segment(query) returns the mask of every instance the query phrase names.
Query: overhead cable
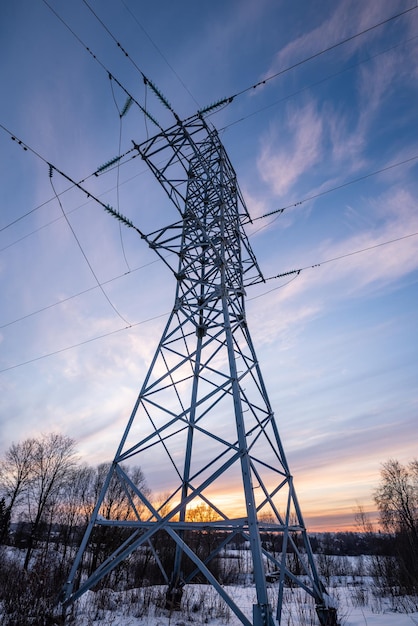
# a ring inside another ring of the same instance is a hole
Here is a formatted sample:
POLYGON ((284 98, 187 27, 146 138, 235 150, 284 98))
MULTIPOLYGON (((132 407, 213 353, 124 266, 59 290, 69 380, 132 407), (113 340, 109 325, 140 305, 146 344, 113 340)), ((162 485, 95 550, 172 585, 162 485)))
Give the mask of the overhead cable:
MULTIPOLYGON (((56 165, 52 164, 38 152, 17 138, 7 128, 0 124, 1 128, 10 135, 12 139, 17 141, 24 149, 31 152, 41 160, 49 167, 50 175, 52 171, 55 171, 69 182, 71 183, 72 187, 76 187, 88 197, 95 201, 107 211, 110 209, 109 205, 103 202, 96 196, 83 187, 83 184, 87 178, 77 182, 67 174, 58 168, 56 165)), ((142 237, 143 233, 131 224, 126 223, 137 230, 142 237)), ((100 168, 91 175, 89 176, 100 174, 100 168)), ((126 155, 133 150, 132 149, 125 153, 126 155)), ((114 209, 112 213, 117 213, 114 209)), ((119 218, 124 217, 119 215, 119 218)))
POLYGON ((414 35, 414 36, 397 43, 377 53, 348 66, 321 79, 303 87, 279 99, 253 111, 250 113, 223 126, 219 130, 219 132, 224 131, 248 119, 296 96, 308 90, 313 88, 354 69, 377 58, 378 57, 391 51, 399 47, 407 44, 417 39, 418 35, 414 35))
MULTIPOLYGON (((59 196, 76 187, 78 188, 90 198, 97 201, 106 209, 106 205, 85 189, 82 186, 88 179, 94 176, 99 176, 103 170, 106 170, 112 166, 112 163, 106 163, 105 165, 101 166, 92 173, 77 182, 67 175, 54 165, 52 165, 54 170, 64 177, 67 181, 71 183, 71 186, 59 193, 59 196)), ((13 141, 14 141, 26 151, 30 152, 42 161, 49 166, 50 162, 38 152, 38 151, 26 144, 0 122, 0 128, 8 134, 13 141)), ((0 228, 0 233, 31 214, 46 204, 52 201, 54 199, 52 198, 39 205, 0 228)), ((113 163, 118 162, 135 151, 135 148, 131 148, 121 155, 114 158, 113 163)), ((138 154, 134 153, 130 158, 132 159, 137 158, 138 154)))
MULTIPOLYGON (((389 17, 377 23, 370 26, 355 34, 345 38, 283 69, 239 91, 234 94, 222 99, 217 104, 200 109, 200 114, 211 112, 221 104, 229 104, 236 98, 265 84, 278 77, 302 65, 363 35, 415 10, 418 6, 416 5, 389 17)), ((140 73, 145 80, 148 80, 151 87, 156 87, 147 79, 142 71, 133 60, 110 30, 88 4, 87 0, 83 0, 84 3, 112 38, 120 49, 140 73)), ((178 121, 178 116, 166 100, 162 98, 162 102, 168 107, 178 121)), ((159 91, 155 90, 156 95, 161 99, 161 95, 159 91)))
MULTIPOLYGON (((94 11, 86 0, 82 0, 85 5, 110 36, 124 55, 131 63, 140 74, 145 84, 150 86, 150 87, 157 97, 163 104, 173 115, 178 122, 180 119, 176 112, 165 97, 158 88, 144 73, 117 39, 95 11, 94 11)), ((130 97, 133 102, 132 96, 130 97)))
POLYGON ((12 370, 22 366, 30 364, 38 361, 67 351, 93 342, 94 341, 105 338, 118 333, 152 321, 166 316, 168 313, 164 313, 129 325, 94 337, 92 337, 84 341, 54 351, 14 365, 1 369, 0 373, 12 370))
MULTIPOLYGON (((356 67, 362 64, 370 61, 383 54, 388 52, 417 38, 417 35, 402 42, 396 44, 372 56, 331 75, 324 78, 278 100, 270 104, 226 125, 219 130, 222 131, 255 115, 265 110, 299 94, 304 91, 324 82, 356 67)), ((0 228, 0 232, 11 226, 53 200, 53 198, 51 198, 4 226, 0 228)), ((120 117, 126 114, 127 110, 134 101, 132 96, 128 95, 124 108, 120 111, 116 101, 112 86, 112 94, 112 95, 120 117)), ((220 101, 202 110, 203 112, 210 111, 212 108, 217 111, 217 107, 221 104, 225 105, 232 101, 233 96, 220 101)), ((96 172, 84 178, 81 182, 83 182, 96 173, 96 172)), ((4 126, 0 124, 0 127, 10 134, 11 134, 4 126)), ((70 190, 72 186, 59 193, 61 194, 70 190)), ((27 148, 18 140, 17 140, 25 151, 27 148)), ((297 205, 293 204, 283 208, 286 209, 297 205)), ((270 213, 281 212, 281 208, 270 213)), ((302 201, 303 202, 313 198, 313 196, 302 201)), ((252 219, 253 221, 261 218, 257 217, 252 219)), ((112 85, 112 76, 110 74, 111 84, 112 85)), ((120 184, 125 184, 125 181, 120 184)), ((129 149, 128 153, 132 151, 129 149)))
POLYGON ((0 330, 48 310, 65 303, 71 300, 109 284, 156 263, 158 263, 160 259, 157 258, 147 263, 127 271, 123 273, 101 282, 99 285, 95 285, 57 301, 19 317, 0 325, 0 330))
POLYGON ((66 222, 82 254, 86 262, 88 267, 103 295, 113 310, 120 318, 124 322, 129 325, 129 323, 126 318, 122 315, 112 302, 104 289, 97 276, 82 246, 80 241, 65 212, 61 201, 55 190, 53 182, 53 173, 54 169, 52 165, 49 165, 49 175, 51 186, 55 194, 56 198, 66 222))
MULTIPOLYGON (((55 195, 35 207, 15 220, 5 225, 4 227, 0 228, 0 232, 5 230, 26 217, 55 200, 55 195)), ((35 233, 64 218, 61 216, 54 219, 37 228, 0 249, 1 252, 16 244, 35 233)), ((120 186, 124 185, 141 175, 148 172, 148 168, 126 179, 120 183, 120 186)), ((67 211, 67 215, 80 209, 94 199, 90 198, 84 203, 67 211)), ((117 184, 98 195, 99 198, 112 191, 117 190, 117 184)), ((60 197, 67 192, 74 188, 74 184, 56 194, 60 197)), ((79 181, 80 183, 85 181, 88 177, 82 180, 84 181, 79 181)), ((136 158, 136 154, 131 158, 136 158)))
POLYGON ((152 121, 160 130, 163 130, 158 122, 129 92, 124 86, 107 68, 102 62, 83 41, 48 2, 47 0, 43 0, 44 3, 70 32, 100 66, 108 75, 108 77, 116 83, 128 97, 132 99, 133 103, 135 103, 146 117, 152 121))
MULTIPOLYGON (((223 104, 229 104, 238 97, 261 86, 266 84, 272 80, 300 66, 365 34, 413 11, 417 9, 418 5, 416 5, 389 17, 333 44, 255 83, 219 101, 223 104)), ((125 57, 127 57, 141 75, 145 83, 149 85, 156 95, 172 113, 178 122, 180 122, 180 118, 163 95, 131 58, 124 48, 110 30, 88 4, 86 0, 82 0, 112 38, 125 57)), ((132 97, 134 103, 162 130, 163 130, 157 121, 151 116, 147 110, 134 99, 128 91, 107 69, 104 65, 74 31, 50 5, 47 0, 43 1, 80 43, 93 57, 100 65, 115 81, 127 95, 132 97)), ((206 113, 212 110, 212 105, 200 110, 206 113)), ((186 122, 194 116, 193 115, 182 121, 186 122)), ((218 107, 218 103, 214 106, 218 107)))
POLYGON ((281 214, 285 211, 299 206, 306 202, 343 188, 374 176, 384 172, 406 164, 418 159, 418 155, 414 156, 399 162, 391 164, 387 166, 346 182, 341 184, 313 194, 291 204, 268 212, 256 217, 251 218, 251 223, 271 216, 277 214, 281 214))
MULTIPOLYGON (((104 209, 126 225, 135 229, 139 233, 142 238, 146 239, 146 236, 132 224, 132 222, 110 207, 88 191, 82 187, 82 184, 91 177, 100 173, 125 156, 132 152, 135 148, 129 150, 119 157, 115 158, 101 166, 93 173, 78 182, 75 181, 55 166, 51 166, 47 160, 35 150, 16 137, 4 125, 0 124, 0 127, 14 140, 26 150, 31 152, 49 166, 52 167, 67 180, 72 183, 71 187, 56 195, 60 195, 75 187, 79 188, 90 199, 100 204, 104 209)), ((293 203, 273 210, 251 219, 252 222, 277 214, 278 216, 288 209, 296 208, 306 202, 369 178, 384 172, 412 162, 418 159, 418 154, 404 160, 394 163, 354 179, 309 196, 293 203)), ((0 229, 0 232, 27 216, 50 201, 48 200, 0 229)), ((267 227, 269 224, 251 233, 251 236, 263 228, 267 227)))
POLYGON ((398 18, 418 9, 418 4, 405 10, 362 30, 362 31, 343 39, 289 66, 263 79, 258 82, 235 93, 232 97, 233 99, 259 87, 284 74, 312 60, 357 38, 398 18))
POLYGON ((417 236, 418 232, 414 232, 389 240, 376 244, 357 250, 339 255, 326 260, 321 261, 317 263, 282 273, 266 278, 265 281, 273 280, 295 274, 299 275, 302 271, 319 267, 324 265, 330 263, 359 254, 388 245, 410 238, 417 236))
POLYGON ((125 0, 121 0, 121 2, 125 8, 127 10, 138 26, 148 39, 170 69, 179 81, 183 87, 193 100, 198 107, 200 106, 199 104, 187 86, 158 46, 156 44, 142 24, 124 1, 125 0))
MULTIPOLYGON (((274 291, 284 287, 301 274, 301 272, 310 269, 315 269, 329 263, 335 262, 348 257, 366 252, 383 246, 388 245, 413 237, 418 236, 418 232, 414 232, 406 235, 355 251, 347 253, 310 265, 297 269, 281 273, 264 280, 272 280, 294 275, 294 277, 285 283, 271 289, 267 291, 247 299, 249 301, 265 296, 274 291)), ((97 340, 102 339, 115 334, 166 316, 170 312, 166 312, 129 325, 123 328, 108 332, 103 334, 49 353, 2 369, 0 371, 2 373, 61 353, 87 344, 97 340)))

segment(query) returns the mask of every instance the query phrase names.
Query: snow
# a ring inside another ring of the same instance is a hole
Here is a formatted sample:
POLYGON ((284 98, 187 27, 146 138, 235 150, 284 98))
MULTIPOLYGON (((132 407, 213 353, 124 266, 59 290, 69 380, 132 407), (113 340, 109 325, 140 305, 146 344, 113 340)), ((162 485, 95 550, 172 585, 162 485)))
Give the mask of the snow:
MULTIPOLYGON (((97 593, 89 592, 80 600, 75 619, 76 626, 199 626, 205 624, 212 626, 243 626, 239 620, 223 603, 216 592, 207 585, 192 585, 185 588, 182 602, 183 610, 169 613, 164 607, 165 587, 151 587, 118 594, 109 590, 103 590, 97 593)), ((342 626, 418 626, 418 599, 397 598, 385 599, 375 597, 371 588, 363 585, 361 587, 345 586, 330 589, 331 595, 338 599, 338 616, 342 626), (367 605, 362 606, 364 599, 367 605)), ((281 626, 315 626, 319 624, 312 604, 301 589, 286 590, 286 601, 283 606, 281 626)), ((242 611, 249 617, 252 612, 252 605, 255 601, 253 587, 226 587, 242 611)), ((270 591, 274 594, 274 584, 270 591)))
MULTIPOLYGON (((102 589, 96 592, 88 591, 68 610, 67 626, 204 626, 242 626, 241 622, 225 604, 219 595, 210 585, 185 585, 182 600, 182 610, 169 612, 165 607, 166 586, 147 586, 118 592, 111 589, 102 589)), ((338 616, 341 626, 418 626, 418 597, 391 596, 382 597, 374 579, 367 574, 369 557, 333 557, 334 571, 346 572, 324 578, 329 594, 338 607, 338 616)), ((319 626, 313 601, 301 588, 285 588, 281 626, 319 626)), ((254 586, 250 583, 251 575, 246 575, 240 585, 224 586, 225 591, 231 596, 241 611, 251 620, 252 606, 256 601, 254 586)), ((14 548, 4 548, 3 561, 22 560, 22 554, 14 548)), ((276 605, 278 583, 270 583, 268 587, 271 604, 276 605)), ((2 623, 2 611, 0 606, 0 623, 2 623)))

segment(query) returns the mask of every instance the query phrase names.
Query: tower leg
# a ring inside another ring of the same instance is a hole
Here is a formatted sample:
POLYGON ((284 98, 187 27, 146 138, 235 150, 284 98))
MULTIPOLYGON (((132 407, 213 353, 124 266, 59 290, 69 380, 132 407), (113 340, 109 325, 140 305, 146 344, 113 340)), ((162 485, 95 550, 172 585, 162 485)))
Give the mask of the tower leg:
POLYGON ((253 607, 253 626, 275 626, 275 623, 272 614, 270 605, 266 605, 254 604, 253 607))
POLYGON ((183 594, 183 586, 178 582, 176 583, 170 583, 166 593, 166 602, 165 606, 166 610, 172 611, 176 611, 180 610, 181 606, 181 602, 183 594))
POLYGON ((337 617, 337 612, 336 608, 332 607, 316 606, 316 610, 321 626, 340 626, 337 617))

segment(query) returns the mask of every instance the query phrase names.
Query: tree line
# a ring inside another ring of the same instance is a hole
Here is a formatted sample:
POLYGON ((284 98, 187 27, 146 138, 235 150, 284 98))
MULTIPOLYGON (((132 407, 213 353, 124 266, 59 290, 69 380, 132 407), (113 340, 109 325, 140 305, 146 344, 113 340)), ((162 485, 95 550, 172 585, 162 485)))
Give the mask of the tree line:
MULTIPOLYGON (((36 438, 29 438, 19 443, 13 443, 0 461, 0 543, 9 543, 26 551, 22 569, 28 570, 36 546, 41 546, 45 557, 53 545, 60 545, 60 559, 64 565, 69 549, 77 543, 89 520, 109 469, 109 464, 102 463, 94 467, 80 463, 76 449, 76 442, 69 437, 56 433, 49 433, 36 438)), ((101 516, 107 519, 126 519, 128 507, 128 497, 115 480, 110 485, 100 511, 101 516)), ((144 475, 138 466, 125 469, 134 483, 146 490, 144 475)))

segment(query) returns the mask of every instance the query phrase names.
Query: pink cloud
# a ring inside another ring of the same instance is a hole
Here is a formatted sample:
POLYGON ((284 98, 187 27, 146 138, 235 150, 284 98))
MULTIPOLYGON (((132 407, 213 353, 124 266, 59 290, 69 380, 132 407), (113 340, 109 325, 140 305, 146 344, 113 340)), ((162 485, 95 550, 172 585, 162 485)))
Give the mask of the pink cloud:
POLYGON ((257 164, 262 180, 269 184, 274 194, 278 196, 284 195, 311 166, 317 161, 320 155, 323 130, 323 122, 313 103, 309 103, 300 109, 293 109, 288 112, 287 121, 287 131, 290 136, 288 141, 284 143, 277 130, 270 134, 263 146, 257 164))

